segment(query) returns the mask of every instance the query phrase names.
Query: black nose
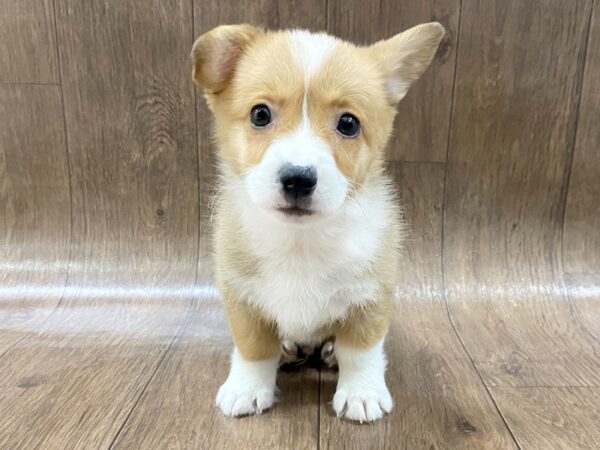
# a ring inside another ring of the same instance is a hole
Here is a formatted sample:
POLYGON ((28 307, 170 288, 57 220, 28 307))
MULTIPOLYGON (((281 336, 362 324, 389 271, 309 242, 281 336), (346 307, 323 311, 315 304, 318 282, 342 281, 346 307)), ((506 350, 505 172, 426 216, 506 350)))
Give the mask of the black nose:
POLYGON ((293 199, 307 197, 312 194, 315 189, 317 182, 317 174, 315 169, 311 166, 297 166, 289 164, 285 164, 280 171, 280 179, 285 195, 293 199))

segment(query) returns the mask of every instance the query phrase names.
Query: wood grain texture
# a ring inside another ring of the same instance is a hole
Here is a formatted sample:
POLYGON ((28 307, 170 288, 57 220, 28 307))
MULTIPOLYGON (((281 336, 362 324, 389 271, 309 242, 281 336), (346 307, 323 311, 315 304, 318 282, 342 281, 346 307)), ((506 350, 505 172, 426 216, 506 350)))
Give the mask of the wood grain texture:
POLYGON ((28 332, 34 331, 51 312, 59 301, 63 293, 66 281, 71 237, 69 183, 60 91, 57 86, 15 85, 0 85, 0 355, 17 342, 28 332))
POLYGON ((563 245, 565 270, 572 272, 600 272, 600 211, 598 207, 600 195, 600 117, 600 7, 596 1, 594 6, 584 74, 574 156, 568 193, 563 245))
POLYGON ((598 343, 583 332, 566 305, 562 285, 560 246, 562 215, 562 191, 576 116, 577 92, 591 3, 553 1, 544 3, 508 1, 491 2, 464 0, 462 13, 454 111, 449 154, 445 212, 445 267, 449 305, 459 332, 484 379, 490 386, 596 386, 600 381, 600 364, 598 343))
POLYGON ((56 51, 55 29, 52 0, 0 0, 0 64, 0 82, 43 83, 58 83, 58 71, 56 51))
POLYGON ((0 241, 0 449, 61 448, 268 448, 545 449, 600 448, 600 289, 598 117, 599 11, 597 2, 491 0, 357 1, 219 2, 212 0, 107 0, 92 2, 69 0, 0 0, 0 241), (411 227, 396 312, 387 344, 390 364, 387 377, 397 405, 392 414, 376 424, 361 426, 335 419, 330 404, 337 374, 310 369, 280 374, 281 401, 275 409, 257 418, 226 419, 213 403, 217 388, 226 377, 232 343, 211 279, 209 201, 215 185, 215 150, 211 142, 210 119, 201 95, 190 82, 189 53, 194 38, 221 23, 248 22, 272 28, 300 27, 329 32, 368 44, 419 22, 439 20, 450 30, 432 66, 402 103, 390 154, 394 161, 434 161, 391 164, 411 227), (447 170, 445 162, 449 126, 450 136, 447 170))
POLYGON ((318 397, 319 375, 316 369, 304 369, 298 372, 278 374, 278 385, 281 391, 279 400, 274 409, 261 416, 234 419, 225 417, 216 406, 214 400, 217 390, 227 376, 232 345, 225 317, 215 292, 212 288, 213 295, 208 294, 191 316, 187 326, 151 382, 145 394, 125 426, 114 448, 183 449, 213 449, 262 448, 276 450, 286 448, 315 449, 318 437, 318 397))
POLYGON ((328 31, 333 34, 360 44, 371 44, 381 39, 388 38, 412 26, 425 22, 438 21, 446 27, 446 34, 431 66, 415 84, 400 104, 398 115, 395 122, 395 132, 388 149, 389 159, 395 161, 445 161, 446 157, 457 43, 457 36, 460 2, 456 0, 429 0, 416 2, 408 0, 384 0, 373 2, 334 0, 328 0, 328 31))
POLYGON ((491 388, 501 410, 522 449, 557 450, 595 450, 600 448, 600 388, 491 388))
POLYGON ((105 2, 56 1, 58 34, 61 44, 61 78, 67 88, 63 89, 72 180, 73 216, 73 244, 70 277, 62 304, 41 327, 3 356, 0 368, 0 410, 12 412, 0 422, 0 448, 108 448, 186 318, 194 295, 198 249, 198 210, 193 89, 184 70, 192 38, 191 4, 186 1, 123 2, 116 0, 105 2))
POLYGON ((330 402, 334 394, 337 374, 329 372, 322 375, 320 444, 321 449, 507 449, 516 447, 482 382, 452 329, 444 302, 440 259, 441 243, 444 166, 437 164, 398 164, 393 167, 411 230, 407 246, 394 319, 386 344, 389 363, 386 377, 395 402, 395 408, 391 414, 375 424, 361 426, 335 418, 330 402))
POLYGON ((595 274, 567 274, 565 280, 570 306, 575 317, 584 329, 600 342, 600 273, 595 274))

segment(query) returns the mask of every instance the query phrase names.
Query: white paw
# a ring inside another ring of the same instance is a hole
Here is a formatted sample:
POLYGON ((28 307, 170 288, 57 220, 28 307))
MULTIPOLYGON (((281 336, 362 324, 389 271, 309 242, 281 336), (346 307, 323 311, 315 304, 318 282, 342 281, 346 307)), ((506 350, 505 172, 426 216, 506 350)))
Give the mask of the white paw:
POLYGON ((237 416, 259 414, 273 406, 276 396, 276 386, 275 382, 279 357, 265 360, 253 361, 245 360, 235 348, 232 355, 230 372, 228 377, 217 393, 216 403, 226 416, 237 416))
POLYGON ((385 381, 386 358, 383 349, 383 339, 370 348, 363 350, 357 349, 336 340, 334 352, 337 358, 339 369, 339 375, 337 389, 333 399, 333 407, 338 417, 361 422, 372 422, 379 419, 386 413, 392 412, 393 402, 385 381))
POLYGON ((259 414, 273 406, 276 397, 274 388, 266 387, 260 387, 238 386, 228 380, 220 388, 217 394, 216 403, 225 415, 230 416, 237 416, 259 414))
POLYGON ((386 413, 392 412, 393 404, 392 398, 388 390, 385 386, 376 390, 352 387, 353 386, 339 386, 333 398, 333 407, 338 417, 359 422, 372 422, 381 418, 386 413))

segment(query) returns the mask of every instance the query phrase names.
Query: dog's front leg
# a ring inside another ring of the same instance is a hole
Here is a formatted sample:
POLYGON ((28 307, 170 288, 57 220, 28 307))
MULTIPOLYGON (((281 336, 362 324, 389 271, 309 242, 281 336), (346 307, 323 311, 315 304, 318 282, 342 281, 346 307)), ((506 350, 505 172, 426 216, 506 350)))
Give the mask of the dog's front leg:
POLYGON ((280 354, 280 341, 273 327, 261 318, 259 314, 245 302, 224 300, 225 309, 235 345, 231 359, 231 368, 227 379, 218 391, 216 402, 225 415, 232 416, 259 414, 271 407, 275 401, 276 385, 276 377, 280 354))
POLYGON ((336 392, 333 399, 333 407, 338 417, 361 422, 373 422, 392 410, 393 402, 385 381, 386 359, 383 346, 384 338, 388 328, 389 318, 387 308, 381 309, 382 305, 375 305, 371 308, 356 311, 337 334, 334 353, 337 359, 339 370, 339 377, 336 392))

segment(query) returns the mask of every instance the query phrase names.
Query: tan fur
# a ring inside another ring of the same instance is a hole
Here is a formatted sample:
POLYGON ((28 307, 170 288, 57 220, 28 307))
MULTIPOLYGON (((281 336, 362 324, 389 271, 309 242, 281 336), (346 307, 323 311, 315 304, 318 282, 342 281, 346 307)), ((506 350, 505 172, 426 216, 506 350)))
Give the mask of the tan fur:
POLYGON ((224 284, 219 287, 223 297, 224 308, 228 319, 233 339, 239 351, 247 361, 255 361, 277 357, 281 351, 280 342, 277 331, 276 326, 265 319, 261 313, 246 302, 235 298, 235 295, 227 285, 228 284, 224 284))
MULTIPOLYGON (((393 78, 400 76, 406 87, 422 73, 429 63, 443 33, 443 28, 438 24, 426 24, 369 47, 360 48, 338 40, 334 50, 308 85, 308 115, 313 129, 331 148, 338 168, 357 191, 375 177, 383 177, 384 149, 392 130, 396 103, 404 96, 403 85, 394 90, 393 78), (345 139, 334 130, 340 115, 346 112, 354 114, 361 122, 361 133, 357 139, 345 139)), ((302 107, 305 93, 303 69, 297 65, 284 32, 263 32, 247 25, 238 25, 217 28, 199 38, 192 53, 194 80, 205 89, 206 100, 215 117, 217 139, 222 160, 229 169, 238 174, 258 163, 273 140, 290 133, 302 120, 302 107), (269 105, 273 114, 273 123, 265 129, 253 128, 248 119, 252 106, 262 103, 269 105)), ((244 358, 252 361, 273 357, 279 352, 279 339, 276 324, 270 322, 232 289, 232 280, 252 276, 260 262, 250 249, 230 199, 222 196, 217 204, 215 244, 216 256, 216 275, 235 344, 244 358)), ((395 219, 385 233, 384 243, 376 262, 365 276, 378 281, 380 297, 371 299, 367 307, 353 309, 346 319, 322 330, 322 337, 336 334, 338 339, 358 348, 367 348, 385 337, 392 312, 393 297, 398 269, 398 246, 401 228, 396 210, 387 213, 395 219)))
POLYGON ((381 286, 378 298, 372 303, 362 308, 354 308, 343 322, 328 330, 325 335, 328 336, 335 335, 337 341, 343 342, 347 345, 365 350, 382 339, 387 333, 393 312, 393 300, 398 276, 399 264, 398 251, 402 230, 402 223, 398 221, 395 227, 391 227, 386 230, 384 241, 387 245, 382 251, 372 270, 374 276, 381 286))
POLYGON ((239 60, 248 44, 260 33, 255 27, 248 25, 238 25, 234 27, 226 26, 217 27, 197 40, 192 48, 193 70, 193 78, 196 83, 204 87, 207 93, 217 94, 223 90, 233 75, 239 60))
POLYGON ((229 85, 216 95, 210 92, 206 92, 207 101, 215 117, 217 139, 220 144, 221 156, 238 175, 249 167, 259 163, 264 153, 273 140, 288 133, 297 127, 302 117, 302 103, 304 92, 302 76, 295 67, 292 55, 282 33, 264 33, 260 32, 244 50, 244 58, 240 61, 236 74, 229 85), (248 119, 251 108, 255 105, 264 103, 269 105, 273 111, 273 125, 264 129, 253 128, 248 119))

